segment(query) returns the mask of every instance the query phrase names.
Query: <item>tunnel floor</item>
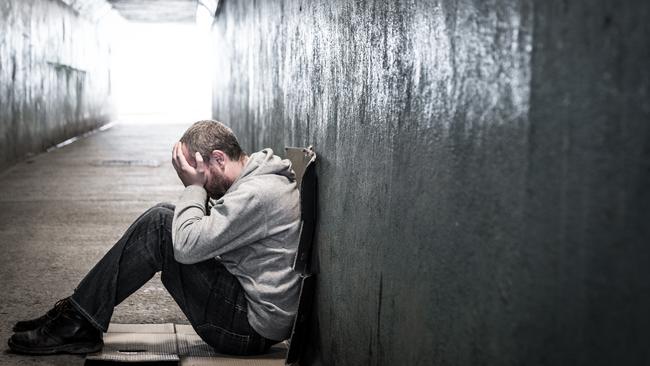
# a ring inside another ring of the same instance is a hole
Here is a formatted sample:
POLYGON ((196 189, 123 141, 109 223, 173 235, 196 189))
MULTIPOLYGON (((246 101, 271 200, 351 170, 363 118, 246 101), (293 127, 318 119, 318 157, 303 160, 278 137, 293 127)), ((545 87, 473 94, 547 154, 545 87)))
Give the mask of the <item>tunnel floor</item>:
MULTIPOLYGON (((0 358, 0 365, 83 365, 83 357, 63 355, 42 357, 21 356, 9 353, 6 341, 12 334, 11 328, 16 321, 43 315, 57 300, 69 295, 87 272, 124 232, 130 223, 149 207, 158 202, 175 200, 183 189, 170 163, 172 146, 189 124, 117 125, 50 152, 31 157, 0 174, 0 295, 2 352, 0 358)), ((164 288, 158 275, 145 286, 117 307, 113 316, 113 322, 146 323, 187 323, 186 319, 164 288)))

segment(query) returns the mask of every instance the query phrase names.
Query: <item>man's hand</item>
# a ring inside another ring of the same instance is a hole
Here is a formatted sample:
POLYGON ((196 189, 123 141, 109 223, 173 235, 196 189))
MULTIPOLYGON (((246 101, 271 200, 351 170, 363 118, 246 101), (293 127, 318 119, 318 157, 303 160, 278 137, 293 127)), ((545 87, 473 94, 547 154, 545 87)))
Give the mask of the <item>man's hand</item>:
POLYGON ((194 167, 187 161, 183 151, 183 145, 181 142, 177 142, 174 146, 172 153, 172 163, 180 179, 185 186, 194 185, 204 187, 208 178, 205 173, 206 169, 205 164, 200 153, 197 151, 195 155, 196 167, 194 167))

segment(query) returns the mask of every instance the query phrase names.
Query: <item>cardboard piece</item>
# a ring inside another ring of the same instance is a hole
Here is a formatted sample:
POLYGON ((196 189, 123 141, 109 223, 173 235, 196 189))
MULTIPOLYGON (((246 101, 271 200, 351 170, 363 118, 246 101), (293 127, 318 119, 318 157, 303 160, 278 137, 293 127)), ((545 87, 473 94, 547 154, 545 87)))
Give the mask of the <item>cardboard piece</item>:
POLYGON ((108 365, 112 366, 123 365, 145 364, 149 366, 158 365, 205 366, 283 366, 288 346, 284 342, 273 346, 267 354, 256 356, 234 356, 219 354, 199 337, 190 325, 169 324, 110 324, 108 331, 104 335, 104 348, 99 352, 87 355, 85 365, 108 365))

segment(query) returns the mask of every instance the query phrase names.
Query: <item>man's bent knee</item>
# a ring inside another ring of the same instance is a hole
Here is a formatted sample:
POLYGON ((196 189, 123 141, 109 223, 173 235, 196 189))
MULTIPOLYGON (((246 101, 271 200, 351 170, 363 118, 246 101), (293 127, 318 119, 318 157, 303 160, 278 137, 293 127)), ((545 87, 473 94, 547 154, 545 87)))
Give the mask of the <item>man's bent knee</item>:
POLYGON ((173 219, 174 211, 168 207, 158 204, 148 209, 138 220, 139 224, 151 225, 151 224, 163 226, 166 229, 170 231, 173 219))

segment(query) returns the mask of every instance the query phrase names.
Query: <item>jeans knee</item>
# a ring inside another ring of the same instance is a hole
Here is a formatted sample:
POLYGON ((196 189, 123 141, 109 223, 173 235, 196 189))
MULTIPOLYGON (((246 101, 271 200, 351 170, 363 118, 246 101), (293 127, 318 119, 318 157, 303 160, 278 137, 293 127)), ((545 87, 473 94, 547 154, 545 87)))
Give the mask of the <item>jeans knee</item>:
POLYGON ((167 256, 169 251, 173 253, 171 234, 174 211, 166 207, 156 205, 147 210, 140 221, 142 230, 152 234, 155 233, 160 250, 163 257, 167 256))
POLYGON ((171 231, 171 227, 174 211, 166 207, 156 205, 147 210, 143 216, 143 218, 146 222, 151 223, 162 226, 167 229, 171 231))

